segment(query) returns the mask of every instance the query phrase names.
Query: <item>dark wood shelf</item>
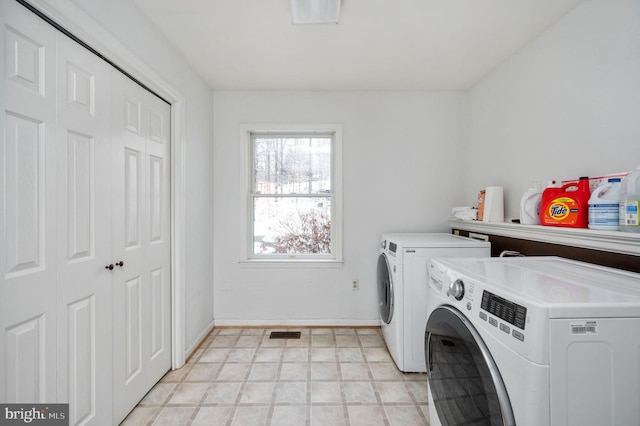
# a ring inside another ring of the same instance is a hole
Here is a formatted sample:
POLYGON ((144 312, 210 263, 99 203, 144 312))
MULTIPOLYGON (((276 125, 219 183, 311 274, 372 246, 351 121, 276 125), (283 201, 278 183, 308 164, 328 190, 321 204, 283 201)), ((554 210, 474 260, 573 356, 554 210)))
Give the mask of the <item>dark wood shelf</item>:
POLYGON ((492 256, 497 256, 505 250, 516 251, 528 256, 539 255, 548 255, 565 257, 636 272, 640 272, 640 234, 615 231, 600 231, 587 229, 569 228, 534 225, 525 225, 514 223, 467 221, 456 219, 450 219, 449 223, 454 233, 489 240, 492 245, 492 256))

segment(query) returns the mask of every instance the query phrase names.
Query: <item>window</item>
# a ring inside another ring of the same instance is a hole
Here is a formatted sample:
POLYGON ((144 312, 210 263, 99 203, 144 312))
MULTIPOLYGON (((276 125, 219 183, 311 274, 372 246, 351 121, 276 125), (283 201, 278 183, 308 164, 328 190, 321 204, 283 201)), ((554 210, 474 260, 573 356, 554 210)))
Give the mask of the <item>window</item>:
POLYGON ((270 129, 262 127, 243 130, 248 148, 246 159, 247 199, 245 212, 247 216, 246 253, 246 260, 281 260, 304 261, 341 260, 340 231, 341 214, 340 201, 340 127, 327 125, 270 129))

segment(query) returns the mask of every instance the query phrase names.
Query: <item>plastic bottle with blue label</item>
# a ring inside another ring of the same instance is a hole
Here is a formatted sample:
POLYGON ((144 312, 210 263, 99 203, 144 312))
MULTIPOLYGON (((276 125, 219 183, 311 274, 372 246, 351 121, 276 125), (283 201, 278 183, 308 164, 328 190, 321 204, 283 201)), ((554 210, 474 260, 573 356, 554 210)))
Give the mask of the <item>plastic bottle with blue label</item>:
POLYGON ((592 191, 588 206, 588 228, 596 230, 615 231, 619 230, 619 198, 621 187, 621 178, 609 178, 607 183, 600 186, 592 191))
POLYGON ((639 215, 640 199, 640 165, 635 170, 628 173, 626 177, 622 180, 619 198, 619 226, 621 231, 640 233, 640 219, 639 215))

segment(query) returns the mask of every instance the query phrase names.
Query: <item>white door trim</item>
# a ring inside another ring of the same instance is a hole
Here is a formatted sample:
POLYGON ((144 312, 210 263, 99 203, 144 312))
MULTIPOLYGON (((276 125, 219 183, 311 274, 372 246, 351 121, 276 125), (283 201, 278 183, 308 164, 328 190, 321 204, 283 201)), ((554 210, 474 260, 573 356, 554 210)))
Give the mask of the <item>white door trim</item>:
POLYGON ((134 54, 124 45, 70 0, 25 0, 31 5, 73 34, 171 103, 171 255, 172 287, 171 314, 172 334, 171 338, 172 350, 172 368, 176 369, 185 364, 186 354, 185 328, 186 324, 185 309, 186 276, 185 267, 186 240, 185 159, 185 125, 186 121, 185 98, 182 93, 134 54))

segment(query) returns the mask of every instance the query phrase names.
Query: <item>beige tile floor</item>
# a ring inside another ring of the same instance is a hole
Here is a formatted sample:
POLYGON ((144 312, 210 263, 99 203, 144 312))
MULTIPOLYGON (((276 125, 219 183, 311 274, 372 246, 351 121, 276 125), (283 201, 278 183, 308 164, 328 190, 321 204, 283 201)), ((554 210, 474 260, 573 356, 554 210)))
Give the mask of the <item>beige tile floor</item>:
POLYGON ((428 425, 427 387, 425 374, 403 373, 398 370, 392 360, 378 328, 301 328, 302 338, 282 340, 268 339, 271 329, 241 328, 225 328, 214 330, 186 365, 181 369, 169 372, 145 397, 124 421, 122 425, 205 425, 252 426, 267 425, 320 426, 361 425, 365 426, 384 425, 398 426, 428 425))

